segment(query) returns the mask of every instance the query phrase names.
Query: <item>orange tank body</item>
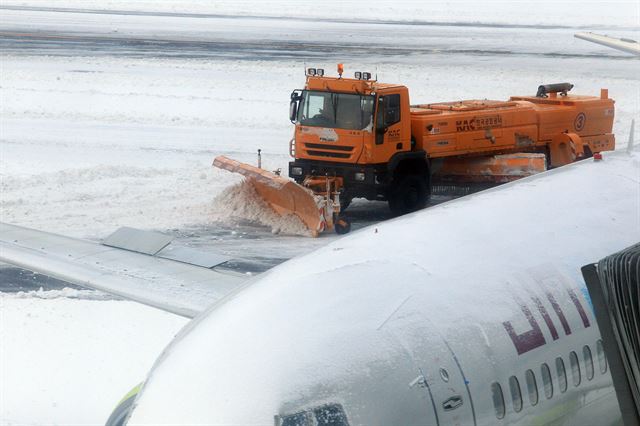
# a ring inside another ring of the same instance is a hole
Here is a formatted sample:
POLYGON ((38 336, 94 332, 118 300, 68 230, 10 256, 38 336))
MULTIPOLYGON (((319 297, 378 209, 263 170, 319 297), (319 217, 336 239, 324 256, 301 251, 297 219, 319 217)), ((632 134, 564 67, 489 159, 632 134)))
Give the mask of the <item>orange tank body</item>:
POLYGON ((546 147, 557 135, 573 133, 581 137, 584 149, 588 148, 592 152, 614 149, 614 138, 611 132, 614 115, 614 100, 591 96, 566 95, 553 98, 523 97, 513 97, 508 101, 474 100, 424 105, 411 106, 411 129, 418 149, 423 149, 430 158, 512 152, 533 151, 546 147))

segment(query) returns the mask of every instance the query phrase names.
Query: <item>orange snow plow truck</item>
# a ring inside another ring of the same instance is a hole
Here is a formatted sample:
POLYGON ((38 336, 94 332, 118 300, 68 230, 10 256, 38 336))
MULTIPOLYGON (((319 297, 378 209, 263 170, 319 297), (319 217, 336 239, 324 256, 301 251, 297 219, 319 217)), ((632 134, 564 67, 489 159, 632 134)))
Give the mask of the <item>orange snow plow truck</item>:
POLYGON ((568 83, 541 85, 534 96, 513 96, 508 101, 472 100, 426 104, 410 104, 408 87, 397 84, 385 84, 372 79, 370 73, 356 71, 354 79, 343 77, 343 66, 338 65, 338 77, 326 77, 322 69, 307 68, 305 88, 291 93, 290 119, 295 125, 294 137, 290 143, 290 152, 294 160, 288 164, 290 180, 268 171, 220 156, 213 161, 215 166, 243 174, 252 182, 258 194, 279 214, 295 214, 304 222, 314 236, 333 228, 339 233, 348 232, 350 225, 341 213, 356 196, 372 200, 387 200, 393 213, 402 214, 423 208, 433 192, 468 192, 511 181, 576 161, 616 147, 613 133, 614 103, 604 88, 598 96, 584 96, 568 94, 574 86, 568 83))

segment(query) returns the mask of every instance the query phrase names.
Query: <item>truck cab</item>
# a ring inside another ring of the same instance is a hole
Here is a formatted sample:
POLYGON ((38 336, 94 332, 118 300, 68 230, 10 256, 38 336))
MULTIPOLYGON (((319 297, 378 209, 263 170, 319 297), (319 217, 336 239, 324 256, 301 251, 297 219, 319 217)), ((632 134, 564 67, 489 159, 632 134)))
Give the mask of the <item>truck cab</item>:
POLYGON ((389 200, 392 210, 402 213, 420 208, 425 204, 428 197, 428 167, 425 151, 415 151, 411 135, 410 103, 408 89, 403 85, 377 83, 368 73, 356 73, 356 78, 326 77, 312 69, 307 75, 305 88, 292 92, 291 99, 290 119, 296 125, 291 146, 291 153, 295 160, 289 163, 289 176, 301 184, 309 176, 318 177, 328 176, 342 178, 341 200, 344 208, 354 196, 373 200, 389 200), (412 175, 413 184, 404 192, 397 187, 408 174, 412 175), (397 199, 399 191, 403 199, 397 199), (400 174, 400 169, 408 169, 400 174))

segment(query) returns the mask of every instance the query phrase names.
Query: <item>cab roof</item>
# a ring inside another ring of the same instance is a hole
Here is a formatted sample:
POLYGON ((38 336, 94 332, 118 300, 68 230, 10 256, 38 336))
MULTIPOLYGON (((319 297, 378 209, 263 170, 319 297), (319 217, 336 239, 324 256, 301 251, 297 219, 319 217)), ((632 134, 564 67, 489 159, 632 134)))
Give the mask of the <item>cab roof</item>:
POLYGON ((374 80, 365 80, 349 78, 317 76, 307 76, 307 80, 305 85, 305 89, 310 90, 325 91, 349 93, 362 94, 366 95, 375 93, 383 89, 404 86, 397 84, 381 83, 374 80))

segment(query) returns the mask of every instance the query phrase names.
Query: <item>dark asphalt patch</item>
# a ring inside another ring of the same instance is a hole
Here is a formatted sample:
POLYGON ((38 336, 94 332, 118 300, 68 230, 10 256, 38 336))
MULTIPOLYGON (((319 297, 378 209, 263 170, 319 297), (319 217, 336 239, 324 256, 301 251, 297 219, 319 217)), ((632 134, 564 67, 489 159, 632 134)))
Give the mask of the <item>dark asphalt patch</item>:
POLYGON ((267 39, 242 41, 206 40, 208 41, 166 39, 72 33, 15 31, 0 31, 0 49, 4 54, 23 55, 136 57, 173 58, 197 59, 208 58, 255 60, 266 60, 332 58, 336 59, 351 58, 367 59, 372 57, 399 58, 434 55, 455 57, 486 56, 500 57, 525 56, 556 58, 587 58, 600 59, 604 57, 612 59, 629 60, 629 56, 622 55, 584 54, 551 52, 547 53, 533 52, 516 52, 506 49, 451 49, 446 46, 409 46, 403 47, 388 45, 317 41, 271 40, 267 39))
POLYGON ((0 265, 0 292, 5 293, 10 293, 36 291, 42 288, 44 290, 60 290, 65 288, 82 289, 83 288, 57 279, 15 267, 6 265, 0 265))

